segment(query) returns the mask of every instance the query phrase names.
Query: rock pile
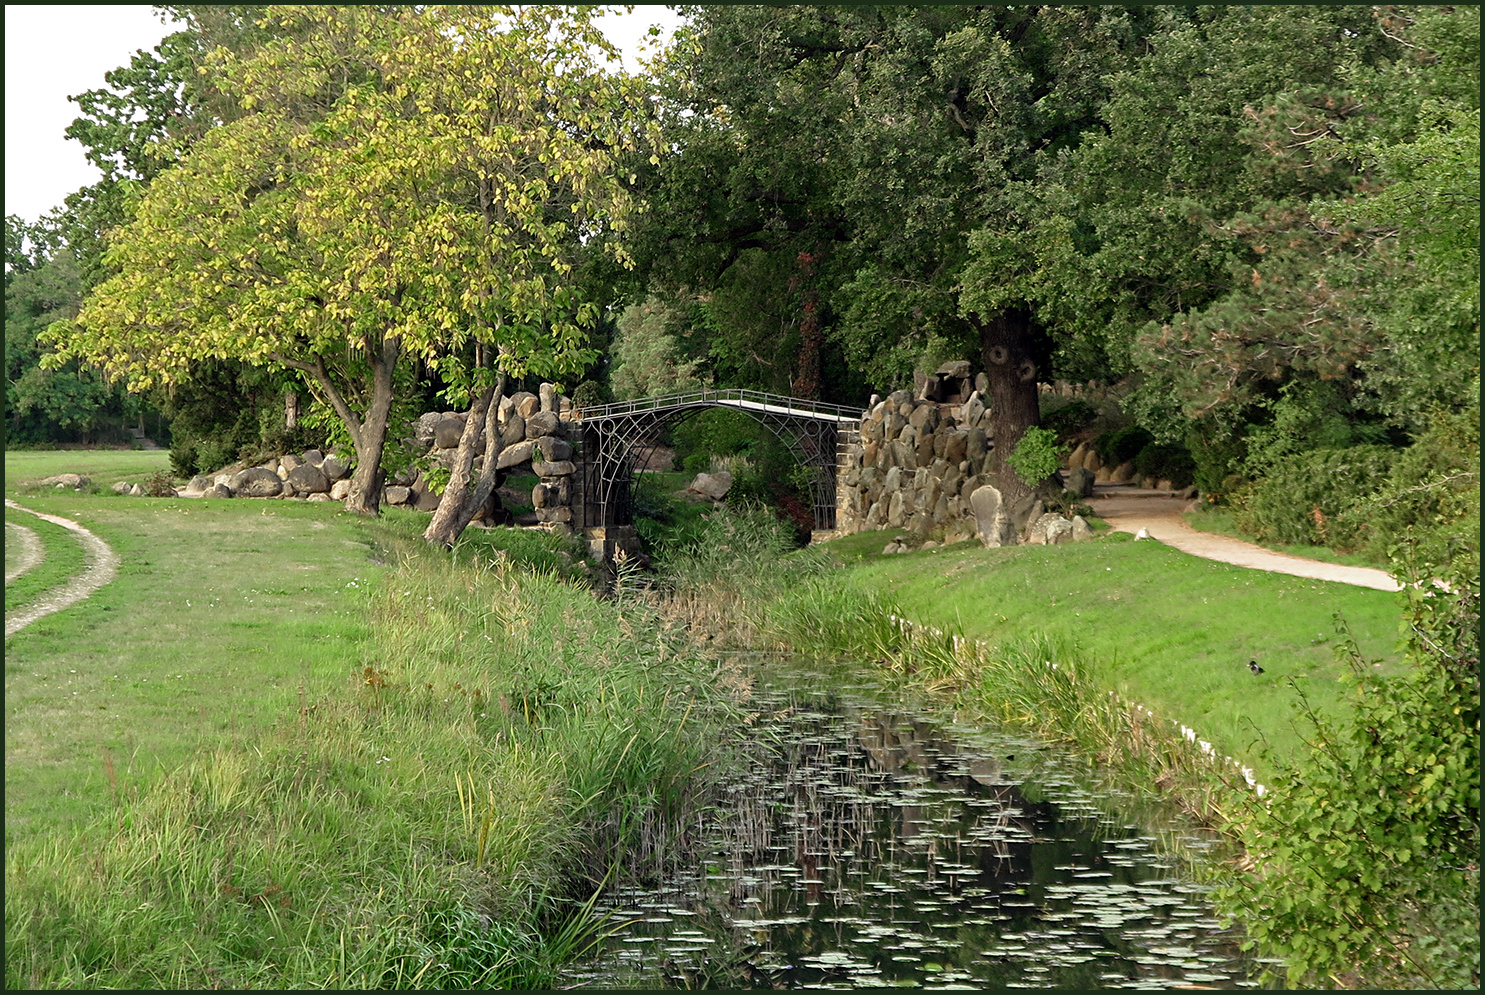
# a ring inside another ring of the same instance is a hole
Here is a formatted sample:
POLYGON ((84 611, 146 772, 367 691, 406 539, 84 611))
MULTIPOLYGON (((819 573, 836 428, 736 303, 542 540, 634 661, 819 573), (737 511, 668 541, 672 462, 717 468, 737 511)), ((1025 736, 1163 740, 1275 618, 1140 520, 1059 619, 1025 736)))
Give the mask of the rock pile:
POLYGON ((943 404, 900 390, 879 401, 874 399, 861 423, 859 444, 849 447, 838 488, 837 527, 844 533, 896 526, 925 534, 969 515, 968 497, 984 480, 979 479, 991 444, 986 431, 990 415, 976 390, 961 404, 943 404))
MULTIPOLYGON (((975 535, 987 546, 1078 541, 1093 535, 1086 521, 1049 513, 1035 495, 1006 507, 993 475, 986 471, 986 459, 994 443, 990 436, 990 414, 981 389, 971 389, 968 363, 948 364, 919 384, 918 397, 903 389, 882 400, 874 397, 860 425, 859 440, 844 447, 837 490, 837 529, 843 533, 901 527, 918 538, 899 541, 894 552, 922 546, 929 534, 943 534, 945 544, 975 535)), ((1092 493, 1092 473, 1069 482, 1082 496, 1092 493)))

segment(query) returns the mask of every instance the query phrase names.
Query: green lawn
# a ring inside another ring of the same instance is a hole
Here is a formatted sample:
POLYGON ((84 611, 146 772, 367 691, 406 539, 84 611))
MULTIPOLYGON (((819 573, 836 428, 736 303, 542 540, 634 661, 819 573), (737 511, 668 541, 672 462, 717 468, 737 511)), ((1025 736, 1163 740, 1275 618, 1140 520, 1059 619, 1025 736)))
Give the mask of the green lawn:
POLYGON ((1241 568, 1196 558, 1157 543, 1138 543, 1122 533, 1075 545, 983 549, 972 543, 900 555, 875 555, 893 534, 877 532, 845 537, 827 545, 847 567, 847 583, 889 594, 909 619, 996 644, 1037 632, 1073 644, 1109 688, 1191 727, 1226 753, 1254 764, 1260 736, 1284 751, 1300 748, 1302 739, 1294 721, 1297 696, 1288 683, 1297 682, 1325 712, 1341 708, 1343 686, 1336 680, 1343 667, 1334 660, 1334 614, 1342 614, 1367 657, 1385 659, 1393 667, 1401 595, 1241 568), (1265 672, 1255 677, 1246 666, 1250 659, 1258 660, 1265 672))
POLYGON ((8 494, 18 486, 62 473, 77 473, 91 478, 94 483, 106 489, 119 480, 140 482, 153 473, 170 470, 169 451, 165 450, 78 449, 74 450, 7 450, 5 454, 5 486, 8 494))
MULTIPOLYGON (((158 452, 7 452, 7 492, 29 508, 77 520, 111 545, 121 558, 118 577, 85 602, 37 621, 5 642, 6 839, 95 814, 110 801, 104 758, 109 757, 127 790, 140 788, 207 745, 251 737, 294 712, 300 685, 312 692, 346 678, 360 663, 367 627, 361 601, 366 587, 381 571, 363 528, 336 504, 266 501, 158 499, 14 490, 25 478, 63 472, 145 472, 164 461, 158 452)), ((10 510, 6 517, 44 533, 53 562, 79 566, 82 558, 64 530, 10 510)), ((43 564, 7 589, 7 609, 41 592, 37 580, 62 581, 43 564)))

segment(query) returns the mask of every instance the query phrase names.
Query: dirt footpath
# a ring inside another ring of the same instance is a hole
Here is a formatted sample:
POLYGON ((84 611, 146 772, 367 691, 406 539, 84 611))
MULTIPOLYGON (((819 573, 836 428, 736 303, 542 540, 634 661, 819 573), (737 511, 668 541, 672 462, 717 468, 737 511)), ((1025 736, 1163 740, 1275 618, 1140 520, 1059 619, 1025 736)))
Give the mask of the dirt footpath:
POLYGON ((1096 515, 1108 522, 1114 530, 1136 534, 1142 529, 1153 539, 1192 555, 1249 568, 1354 585, 1392 592, 1401 590, 1401 586, 1384 570, 1338 565, 1286 555, 1235 539, 1197 531, 1185 523, 1181 514, 1193 507, 1193 502, 1172 497, 1169 493, 1124 485, 1098 484, 1089 502, 1096 515))
POLYGON ((14 633, 42 617, 70 606, 86 598, 113 579, 117 572, 118 558, 114 551, 100 538, 72 520, 27 509, 7 498, 5 502, 6 506, 32 515, 72 531, 84 549, 85 561, 83 572, 60 587, 45 592, 35 601, 25 606, 12 615, 8 613, 5 622, 5 638, 9 639, 14 633))

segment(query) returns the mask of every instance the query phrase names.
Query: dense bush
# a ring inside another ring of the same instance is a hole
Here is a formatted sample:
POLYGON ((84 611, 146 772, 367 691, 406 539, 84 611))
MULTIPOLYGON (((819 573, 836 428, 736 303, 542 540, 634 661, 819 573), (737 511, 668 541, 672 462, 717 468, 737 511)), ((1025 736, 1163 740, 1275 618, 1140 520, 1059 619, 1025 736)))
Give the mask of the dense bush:
POLYGON ((1447 589, 1434 586, 1407 552, 1394 561, 1399 578, 1408 582, 1404 629, 1408 671, 1396 677, 1381 678, 1347 637, 1337 653, 1349 665, 1355 709, 1349 724, 1331 724, 1307 709, 1315 748, 1298 759, 1270 758, 1280 772, 1268 805, 1254 801, 1239 820, 1244 842, 1257 867, 1251 878, 1219 892, 1219 902, 1244 921, 1253 940, 1284 959, 1290 984, 1355 984, 1341 975, 1354 971, 1388 989, 1479 989, 1479 577, 1477 571, 1444 573, 1447 589))
POLYGON ((1034 488, 1058 470, 1062 463, 1062 455, 1058 448, 1055 433, 1044 428, 1033 427, 1026 430, 1007 460, 1017 475, 1027 486, 1034 488))
POLYGON ((1199 490, 1210 497, 1215 496, 1219 498, 1225 495, 1229 479, 1239 474, 1247 454, 1246 438, 1239 434, 1230 434, 1226 431, 1205 432, 1198 429, 1187 434, 1186 445, 1193 462, 1192 481, 1199 490))
POLYGON ((1143 448, 1133 459, 1136 473, 1161 480, 1169 480, 1176 489, 1189 487, 1193 482, 1196 465, 1187 447, 1176 443, 1169 444, 1153 443, 1143 448))
POLYGON ((1383 486, 1399 452, 1389 447, 1368 445, 1337 449, 1318 449, 1282 457, 1271 468, 1267 476, 1232 495, 1234 521, 1241 530, 1261 540, 1280 543, 1326 545, 1343 550, 1356 548, 1363 538, 1344 524, 1355 519, 1346 514, 1383 486))
POLYGON ((1102 434, 1094 440, 1093 447, 1105 465, 1113 467, 1131 461, 1147 446, 1155 442, 1153 435, 1148 431, 1138 426, 1130 426, 1102 434))
POLYGON ((1353 505, 1337 524, 1357 547, 1382 559, 1404 534, 1409 534, 1419 561, 1441 566, 1456 563, 1467 573, 1479 574, 1480 501, 1479 478, 1480 452, 1480 412, 1478 397, 1462 412, 1436 414, 1424 434, 1397 459, 1388 478, 1378 491, 1353 505))
POLYGON ((1040 419, 1041 427, 1054 433, 1060 442, 1068 442, 1081 430, 1088 426, 1100 415, 1094 406, 1083 400, 1073 400, 1067 404, 1042 414, 1040 419))

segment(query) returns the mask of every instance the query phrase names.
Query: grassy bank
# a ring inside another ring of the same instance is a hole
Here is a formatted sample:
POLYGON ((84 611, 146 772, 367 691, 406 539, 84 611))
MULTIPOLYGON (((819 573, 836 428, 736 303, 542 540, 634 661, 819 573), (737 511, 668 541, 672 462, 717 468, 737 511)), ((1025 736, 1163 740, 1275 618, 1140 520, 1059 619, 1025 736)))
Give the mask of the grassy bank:
POLYGON ((910 620, 998 647, 1022 642, 1033 633, 1078 657, 1090 681, 1197 731, 1217 749, 1267 773, 1259 748, 1264 741, 1286 755, 1303 747, 1293 680, 1323 714, 1338 715, 1345 692, 1338 680, 1345 669, 1333 656, 1334 615, 1342 614, 1366 657, 1382 661, 1383 674, 1396 667, 1395 644, 1401 595, 1262 572, 1198 559, 1156 543, 1142 543, 1120 533, 1070 546, 985 549, 964 545, 883 557, 875 555, 885 540, 878 533, 840 538, 825 547, 840 566, 840 585, 889 603, 910 620), (1256 658, 1265 672, 1252 675, 1246 664, 1256 658))
POLYGON ((83 605, 37 623, 7 642, 6 986, 11 988, 550 987, 557 966, 590 939, 591 922, 578 903, 611 874, 643 876, 679 854, 724 757, 729 679, 693 656, 649 614, 595 601, 561 541, 506 529, 477 533, 452 557, 423 549, 411 514, 365 524, 326 506, 284 502, 194 502, 30 493, 29 505, 80 520, 115 546, 123 563, 119 579, 83 605))

